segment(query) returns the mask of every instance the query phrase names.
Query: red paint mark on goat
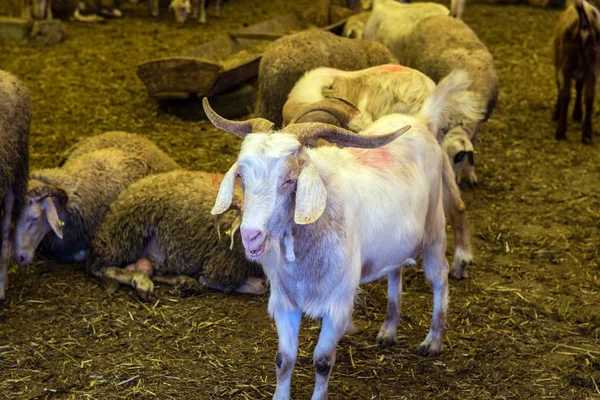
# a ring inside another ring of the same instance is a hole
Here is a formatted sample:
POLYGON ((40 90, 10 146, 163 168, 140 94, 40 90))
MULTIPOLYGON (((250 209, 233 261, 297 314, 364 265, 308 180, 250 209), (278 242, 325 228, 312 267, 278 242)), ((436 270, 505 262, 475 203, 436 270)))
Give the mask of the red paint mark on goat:
POLYGON ((211 184, 214 186, 220 186, 220 184, 222 180, 222 175, 218 174, 212 174, 211 177, 211 184))
POLYGON ((366 150, 362 149, 350 149, 351 154, 365 166, 379 170, 383 170, 387 168, 393 161, 394 157, 388 149, 384 147, 379 148, 366 150))

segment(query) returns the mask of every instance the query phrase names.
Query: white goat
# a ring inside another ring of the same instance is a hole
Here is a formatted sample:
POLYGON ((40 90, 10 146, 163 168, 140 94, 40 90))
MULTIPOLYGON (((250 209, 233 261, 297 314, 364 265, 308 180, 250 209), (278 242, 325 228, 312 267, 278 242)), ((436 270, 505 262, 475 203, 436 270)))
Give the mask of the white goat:
MULTIPOLYGON (((217 115, 204 99, 204 109, 211 122, 220 129, 244 138, 238 159, 222 181, 212 214, 217 215, 228 209, 232 200, 236 178, 240 179, 244 195, 243 217, 241 233, 247 257, 261 263, 271 284, 269 312, 275 319, 279 337, 279 351, 276 357, 277 385, 274 399, 289 399, 291 376, 298 350, 298 333, 302 314, 322 319, 322 329, 314 354, 316 383, 312 399, 325 399, 331 370, 335 362, 336 344, 351 325, 353 306, 359 285, 388 275, 388 301, 387 316, 376 340, 383 344, 395 343, 399 313, 399 298, 401 290, 401 267, 412 264, 421 248, 426 278, 433 284, 434 304, 430 332, 417 350, 420 355, 435 355, 441 353, 448 300, 448 264, 445 258, 446 238, 442 188, 443 174, 450 166, 431 130, 448 119, 444 99, 451 93, 465 90, 469 83, 466 73, 458 71, 441 82, 416 116, 395 115, 381 119, 360 135, 332 125, 319 123, 292 124, 277 132, 273 131, 274 123, 258 118, 244 122, 230 121, 217 115), (295 261, 289 262, 282 247, 288 223, 294 238, 295 261), (334 146, 307 148, 306 143, 316 137, 348 148, 341 149, 334 146)), ((466 97, 464 108, 474 114, 479 111, 468 107, 477 103, 466 97)))

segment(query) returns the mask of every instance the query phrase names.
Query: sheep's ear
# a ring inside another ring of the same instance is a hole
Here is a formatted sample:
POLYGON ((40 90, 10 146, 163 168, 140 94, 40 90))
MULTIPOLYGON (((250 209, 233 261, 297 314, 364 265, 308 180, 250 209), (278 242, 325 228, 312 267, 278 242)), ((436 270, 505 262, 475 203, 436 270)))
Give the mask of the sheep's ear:
POLYGON ((321 216, 325 209, 327 196, 327 191, 323 182, 319 175, 315 165, 311 162, 302 169, 297 180, 296 197, 296 203, 294 219, 295 223, 300 224, 309 224, 313 223, 321 216))
POLYGON ((59 218, 57 210, 54 201, 52 197, 48 197, 43 200, 42 205, 46 215, 47 220, 50 226, 57 236, 61 239, 63 239, 63 231, 62 227, 63 223, 59 218))
POLYGON ((218 215, 222 214, 228 210, 231 205, 233 198, 238 164, 236 161, 225 175, 220 185, 220 188, 216 199, 215 204, 211 212, 212 215, 218 215))

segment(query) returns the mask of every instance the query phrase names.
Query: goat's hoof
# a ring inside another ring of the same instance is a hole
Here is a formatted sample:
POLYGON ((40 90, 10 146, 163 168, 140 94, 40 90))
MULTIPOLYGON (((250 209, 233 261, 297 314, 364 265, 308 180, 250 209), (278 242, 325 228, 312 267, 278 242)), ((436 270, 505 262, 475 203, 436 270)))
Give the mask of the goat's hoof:
POLYGON ((426 341, 419 345, 419 346, 416 351, 416 354, 423 357, 434 357, 438 356, 441 352, 442 348, 441 344, 437 345, 437 344, 430 342, 426 341))
POLYGON ((138 273, 132 280, 132 287, 135 288, 137 293, 143 300, 147 300, 152 293, 154 289, 154 284, 150 278, 144 273, 138 273))
POLYGON ((378 334, 376 339, 376 343, 382 347, 389 347, 394 346, 397 342, 397 340, 396 333, 382 327, 378 334))
POLYGON ((582 139, 582 143, 586 145, 591 145, 593 144, 591 136, 583 136, 582 139))
POLYGON ((457 280, 460 280, 468 278, 468 273, 464 267, 460 267, 458 268, 454 268, 449 274, 450 277, 457 280))
POLYGON ((565 133, 556 133, 555 137, 557 141, 558 140, 567 140, 565 133))

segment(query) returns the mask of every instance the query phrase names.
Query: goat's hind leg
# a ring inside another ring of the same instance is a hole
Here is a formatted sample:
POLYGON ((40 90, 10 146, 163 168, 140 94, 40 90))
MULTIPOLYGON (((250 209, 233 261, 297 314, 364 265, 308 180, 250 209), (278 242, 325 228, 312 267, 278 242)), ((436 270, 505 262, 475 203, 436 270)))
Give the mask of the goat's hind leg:
POLYGON ((12 189, 8 189, 2 202, 3 211, 0 229, 1 229, 0 233, 2 240, 0 251, 0 300, 4 300, 5 298, 8 281, 8 269, 10 260, 11 248, 11 229, 12 215, 14 204, 14 194, 12 189))
POLYGON ((402 289, 402 276, 403 268, 399 268, 387 274, 388 284, 388 295, 386 319, 381 327, 376 340, 379 345, 388 346, 395 344, 397 340, 397 326, 400 318, 402 289))
POLYGON ((425 276, 431 283, 433 287, 434 303, 430 329, 426 338, 420 345, 417 350, 417 354, 424 356, 435 356, 441 353, 443 345, 443 338, 445 330, 447 309, 448 305, 448 264, 445 257, 446 239, 444 217, 443 212, 438 212, 436 216, 428 227, 423 243, 423 261, 425 276))
POLYGON ((566 140, 567 118, 569 102, 570 102, 571 78, 571 73, 565 68, 562 72, 562 80, 559 84, 558 101, 557 99, 556 111, 558 115, 557 122, 556 132, 555 134, 556 140, 566 140))
POLYGON ((582 119, 583 114, 582 109, 582 93, 584 85, 584 83, 583 79, 580 79, 576 81, 576 95, 573 113, 572 117, 574 121, 581 121, 582 119))
POLYGON ((594 103, 596 88, 596 77, 591 73, 586 78, 584 90, 585 102, 585 115, 582 127, 582 143, 587 144, 592 144, 592 120, 594 103))

